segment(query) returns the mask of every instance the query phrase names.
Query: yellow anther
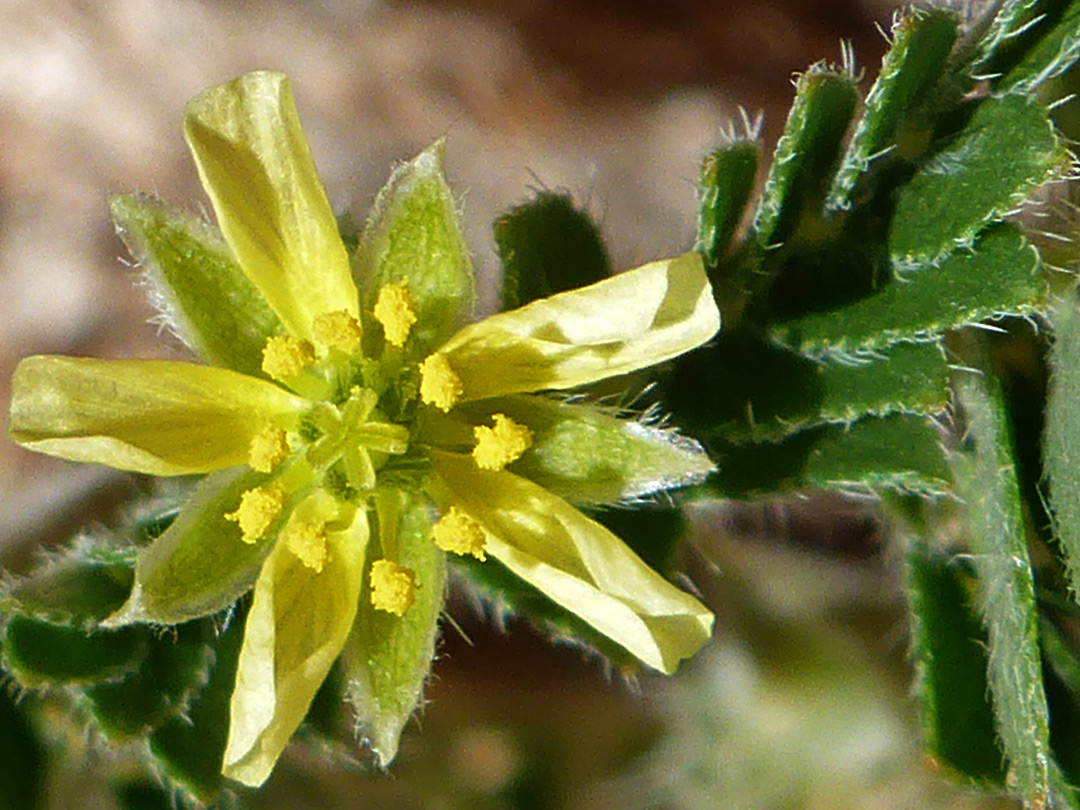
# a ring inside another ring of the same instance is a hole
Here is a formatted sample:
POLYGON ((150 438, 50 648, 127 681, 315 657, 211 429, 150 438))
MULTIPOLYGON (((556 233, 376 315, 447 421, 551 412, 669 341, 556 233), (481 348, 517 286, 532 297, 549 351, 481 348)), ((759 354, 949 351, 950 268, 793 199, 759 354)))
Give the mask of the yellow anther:
POLYGON ((532 431, 528 427, 518 424, 504 414, 493 414, 494 427, 478 426, 473 429, 477 442, 472 454, 478 466, 483 469, 498 471, 519 458, 533 443, 532 431))
POLYGON ((320 521, 300 518, 295 512, 282 531, 281 542, 308 568, 320 574, 328 557, 328 553, 324 523, 320 521))
POLYGON ((393 346, 403 346, 413 325, 417 320, 414 300, 405 282, 392 282, 383 285, 380 289, 373 311, 374 317, 383 327, 386 339, 393 346))
POLYGON ((360 353, 362 345, 362 330, 359 321, 348 312, 344 310, 340 310, 323 314, 315 318, 312 326, 315 339, 325 346, 336 348, 347 354, 356 355, 360 353))
POLYGON ((482 561, 486 559, 484 548, 486 543, 484 531, 479 523, 452 505, 448 511, 432 528, 433 538, 439 549, 461 555, 470 554, 482 561))
POLYGON ((251 468, 259 472, 268 473, 275 469, 289 457, 290 449, 285 431, 271 424, 267 423, 251 440, 248 463, 251 468))
POLYGON ((315 349, 309 341, 285 335, 270 337, 263 350, 262 370, 271 377, 280 381, 289 381, 315 362, 315 349))
POLYGON ((463 393, 463 386, 460 379, 444 355, 437 353, 431 355, 422 362, 419 368, 421 376, 420 389, 420 395, 423 402, 434 405, 445 412, 449 411, 463 393))
POLYGON ((242 533, 242 540, 246 543, 252 544, 264 536, 281 515, 285 502, 285 492, 278 486, 271 485, 264 487, 257 487, 242 493, 240 504, 235 512, 224 514, 225 519, 238 523, 242 533))
POLYGON ((410 569, 383 558, 374 562, 370 570, 371 602, 376 609, 402 616, 414 602, 417 585, 415 573, 410 569))

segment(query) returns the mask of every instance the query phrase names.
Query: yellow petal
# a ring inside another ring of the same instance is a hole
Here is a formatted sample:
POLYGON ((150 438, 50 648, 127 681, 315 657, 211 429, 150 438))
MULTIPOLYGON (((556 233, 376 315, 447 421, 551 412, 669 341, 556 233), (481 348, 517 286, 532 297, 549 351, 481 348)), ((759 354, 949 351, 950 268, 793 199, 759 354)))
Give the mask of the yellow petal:
POLYGON ((223 768, 223 774, 255 788, 264 783, 284 748, 303 719, 315 695, 345 643, 355 616, 363 578, 368 529, 366 513, 361 510, 349 530, 327 533, 329 556, 320 573, 307 566, 283 543, 279 543, 266 562, 254 589, 254 599, 247 619, 230 711, 230 727, 223 768))
POLYGON ((474 400, 504 394, 570 388, 659 363, 702 344, 715 334, 721 322, 699 254, 689 253, 677 258, 655 262, 584 288, 541 299, 519 309, 497 314, 461 330, 439 350, 462 382, 462 400, 474 400))
POLYGON ((319 179, 294 104, 288 80, 282 73, 259 71, 201 93, 187 106, 184 131, 224 236, 241 267, 293 335, 313 339, 313 320, 322 313, 344 310, 354 317, 359 316, 357 293, 333 213, 319 179))
POLYGON ((485 550, 520 577, 649 665, 668 674, 674 671, 680 660, 696 653, 710 637, 714 615, 697 600, 674 586, 646 565, 619 538, 560 499, 535 484, 505 471, 488 471, 477 468, 470 457, 438 451, 433 453, 435 475, 429 486, 430 495, 444 513, 454 506, 481 525, 486 535, 485 550))
POLYGON ((22 360, 13 378, 10 432, 12 439, 26 448, 71 460, 98 463, 121 469, 163 476, 200 473, 246 463, 253 438, 269 421, 288 427, 309 404, 272 383, 225 369, 172 361, 87 359, 56 356, 36 356, 22 360))

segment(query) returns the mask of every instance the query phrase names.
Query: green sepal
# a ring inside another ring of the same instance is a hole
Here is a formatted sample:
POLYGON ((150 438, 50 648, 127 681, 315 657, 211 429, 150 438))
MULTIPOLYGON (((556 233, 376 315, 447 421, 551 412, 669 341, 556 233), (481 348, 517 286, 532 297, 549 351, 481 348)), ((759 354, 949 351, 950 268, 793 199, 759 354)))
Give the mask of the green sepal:
POLYGON ((670 489, 700 483, 715 468, 698 443, 670 429, 650 425, 647 420, 617 419, 618 409, 529 395, 519 395, 487 399, 459 406, 449 419, 432 414, 427 432, 439 438, 438 444, 468 453, 475 445, 473 425, 491 426, 493 414, 504 414, 532 431, 533 444, 509 469, 575 505, 594 505, 624 503, 670 489))
POLYGON ((856 491, 894 491, 934 496, 945 494, 951 489, 951 475, 938 436, 930 422, 923 415, 893 414, 885 417, 866 417, 849 425, 828 425, 802 431, 779 442, 727 445, 717 440, 710 449, 710 454, 718 460, 719 470, 707 483, 704 490, 726 497, 742 497, 751 494, 813 486, 856 491))
POLYGON ((145 734, 171 717, 182 717, 186 712, 194 695, 205 683, 214 656, 205 636, 213 624, 208 620, 180 625, 174 631, 158 635, 150 635, 148 652, 139 665, 122 680, 83 689, 97 727, 112 738, 123 739, 145 734))
POLYGON ((369 566, 360 597, 356 619, 343 653, 346 682, 346 699, 354 710, 357 730, 375 755, 380 767, 387 768, 396 756, 404 727, 421 701, 424 684, 430 674, 438 632, 438 620, 444 603, 446 583, 446 554, 436 546, 431 536, 432 510, 430 503, 424 496, 399 490, 388 490, 375 495, 383 556, 413 570, 417 580, 414 603, 401 617, 373 608, 371 601, 369 566))
POLYGON ((938 266, 922 268, 891 280, 877 293, 836 310, 812 314, 773 325, 771 333, 776 340, 811 355, 829 352, 849 353, 883 348, 901 340, 925 341, 955 327, 1006 314, 1025 314, 1040 311, 1047 294, 1047 286, 1040 272, 1041 262, 1038 251, 1024 239, 1018 228, 1010 224, 997 224, 985 230, 971 248, 957 250, 938 266))
POLYGON ((133 582, 134 548, 118 549, 111 553, 108 548, 99 550, 90 536, 80 539, 60 557, 45 564, 28 576, 13 582, 0 599, 0 611, 17 613, 53 624, 80 628, 88 631, 121 606, 128 596, 133 582))
POLYGON ((970 70, 976 78, 988 78, 993 86, 1011 73, 1014 69, 1053 27, 1056 19, 1063 9, 1068 0, 1005 0, 978 46, 977 62, 970 70))
POLYGON ((205 684, 194 694, 185 713, 170 717, 150 734, 148 742, 156 767, 172 785, 179 787, 203 803, 211 803, 226 784, 221 772, 229 725, 229 703, 234 686, 238 659, 244 632, 245 607, 242 603, 230 617, 226 627, 219 632, 207 622, 200 622, 199 626, 213 654, 213 659, 205 684))
POLYGON ((1040 35, 1038 40, 1018 63, 1004 76, 993 83, 995 92, 1016 91, 1031 92, 1047 81, 1065 73, 1080 57, 1080 3, 1070 2, 1065 7, 1064 13, 1056 19, 1050 14, 1046 20, 1040 22, 1036 32, 1040 35))
POLYGON ((986 633, 970 601, 975 584, 973 575, 959 559, 931 550, 923 539, 925 532, 907 533, 906 568, 906 592, 909 599, 912 655, 922 728, 928 752, 935 760, 976 784, 1002 786, 1005 780, 1001 749, 996 744, 993 710, 988 697, 986 633))
POLYGON ((1048 711, 1042 680, 1033 576, 1028 553, 1023 510, 1007 420, 997 379, 993 376, 984 349, 971 339, 964 360, 981 373, 962 372, 957 378, 956 393, 968 425, 967 443, 972 449, 953 454, 958 496, 965 505, 964 528, 977 578, 976 600, 988 632, 989 648, 988 681, 993 699, 997 733, 1007 761, 1009 790, 1024 801, 1036 806, 1049 802, 1051 794, 1051 760, 1048 711))
POLYGON ((283 331, 281 323, 260 293, 244 274, 217 229, 199 218, 171 208, 149 194, 117 195, 111 199, 112 216, 119 234, 150 282, 151 301, 181 338, 207 362, 261 377, 262 351, 268 338, 283 331))
POLYGON ((973 245, 977 235, 988 222, 1010 212, 1041 184, 1068 172, 1072 159, 1054 132, 1046 106, 1033 97, 1020 94, 988 98, 980 102, 963 130, 925 164, 899 192, 890 228, 889 252, 899 267, 917 267, 929 262, 937 262, 960 246, 973 245))
POLYGON ((147 656, 150 634, 145 628, 124 628, 118 631, 102 631, 88 632, 82 628, 57 625, 16 614, 7 620, 0 652, 0 666, 21 686, 27 688, 44 688, 118 681, 138 668, 147 656))
POLYGON ((753 227, 757 244, 762 247, 774 246, 787 241, 793 236, 807 214, 817 219, 858 99, 858 92, 851 75, 817 64, 800 77, 796 86, 796 96, 776 151, 755 217, 753 227))
MULTIPOLYGON (((459 219, 452 193, 443 176, 444 143, 440 140, 412 160, 397 167, 376 198, 353 262, 353 271, 364 294, 363 311, 370 314, 382 285, 404 280, 414 300, 417 321, 404 348, 415 357, 425 356, 449 338, 472 311, 475 296, 473 284, 474 272, 459 225, 459 219)), ((380 330, 378 324, 371 322, 371 330, 380 330)))
POLYGON ((504 213, 493 223, 493 234, 503 270, 503 283, 501 293, 501 310, 513 309, 550 295, 588 285, 607 277, 611 271, 610 263, 599 229, 587 212, 577 207, 568 193, 541 191, 531 200, 504 213))
POLYGON ((37 810, 42 807, 47 763, 45 747, 37 735, 29 701, 16 701, 10 689, 0 689, 0 806, 8 810, 37 810))
POLYGON ((744 333, 726 333, 706 347, 683 356, 663 382, 662 403, 673 412, 677 422, 695 435, 720 437, 728 442, 776 441, 795 432, 826 423, 849 423, 867 414, 882 416, 895 412, 934 413, 944 409, 948 401, 949 367, 940 342, 898 343, 859 358, 842 361, 829 355, 813 361, 789 349, 770 344, 744 333))
POLYGON ((723 258, 740 223, 753 189, 760 157, 760 145, 755 141, 737 139, 714 150, 701 162, 696 251, 701 252, 707 269, 715 268, 723 258))
POLYGON ((273 545, 265 538, 254 543, 244 543, 237 523, 225 519, 225 514, 235 511, 244 492, 266 482, 270 476, 243 468, 234 468, 209 475, 201 482, 174 522, 148 547, 141 552, 135 571, 135 582, 130 598, 107 622, 111 627, 144 622, 175 624, 215 613, 228 607, 254 585, 263 561, 273 545))
POLYGON ((860 179, 866 175, 874 159, 890 148, 897 148, 902 157, 909 150, 908 143, 920 141, 920 133, 929 134, 929 121, 917 116, 915 120, 910 119, 911 109, 925 101, 928 91, 941 76, 950 52, 957 38, 958 16, 951 8, 912 9, 894 23, 892 46, 883 59, 881 70, 865 101, 865 107, 828 195, 827 208, 834 211, 847 209, 851 203, 851 195, 860 179))

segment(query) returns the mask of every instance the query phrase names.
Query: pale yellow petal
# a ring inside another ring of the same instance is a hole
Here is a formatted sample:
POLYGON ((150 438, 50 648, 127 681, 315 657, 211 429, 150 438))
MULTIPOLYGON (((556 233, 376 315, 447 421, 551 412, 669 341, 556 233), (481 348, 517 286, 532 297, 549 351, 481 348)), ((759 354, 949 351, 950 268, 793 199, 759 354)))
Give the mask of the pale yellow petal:
POLYGON ((287 78, 280 73, 259 70, 204 92, 191 101, 186 109, 184 131, 221 229, 239 264, 293 336, 312 339, 314 319, 324 313, 344 310, 354 317, 359 316, 358 299, 348 260, 329 201, 319 179, 297 113, 287 78))
POLYGON ((252 439, 270 422, 288 428, 309 405, 306 401, 269 382, 225 369, 174 361, 140 360, 105 360, 36 355, 22 361, 13 376, 10 430, 12 439, 26 448, 71 460, 98 463, 121 469, 163 476, 202 473, 248 462, 252 439))
POLYGON ((638 558, 618 537, 565 502, 532 482, 505 471, 480 470, 469 456, 434 451, 434 476, 428 491, 443 512, 455 507, 481 525, 486 535, 485 551, 538 589, 653 668, 670 674, 681 660, 696 653, 710 637, 714 616, 699 600, 672 585, 638 558))
POLYGON ((519 309, 497 314, 461 330, 438 350, 460 380, 463 400, 472 400, 511 393, 570 388, 656 364, 703 344, 715 334, 721 322, 699 254, 689 253, 677 258, 655 262, 584 288, 541 299, 519 309))
POLYGON ((248 615, 230 711, 230 731, 224 759, 223 774, 255 788, 267 779, 282 751, 305 716, 311 702, 344 645, 353 624, 363 578, 368 529, 366 514, 361 510, 349 530, 327 532, 328 558, 319 573, 306 565, 283 543, 279 543, 267 560, 255 586, 254 599, 248 615))

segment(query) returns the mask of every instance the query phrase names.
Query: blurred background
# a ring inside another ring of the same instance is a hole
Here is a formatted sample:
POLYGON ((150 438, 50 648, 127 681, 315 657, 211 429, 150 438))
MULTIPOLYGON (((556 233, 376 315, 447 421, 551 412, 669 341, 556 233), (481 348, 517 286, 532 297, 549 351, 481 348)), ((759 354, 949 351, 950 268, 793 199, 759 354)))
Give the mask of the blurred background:
MULTIPOLYGON (((626 268, 685 250, 694 238, 696 165, 740 110, 763 114, 766 149, 771 152, 792 97, 791 75, 818 60, 840 61, 840 40, 851 40, 868 87, 877 69, 895 4, 884 0, 466 0, 439 2, 239 0, 1 0, 0 5, 0 397, 5 427, 10 374, 19 358, 35 352, 124 357, 183 356, 183 348, 157 334, 138 279, 111 227, 109 194, 143 189, 195 210, 206 207, 180 129, 183 106, 198 91, 258 67, 288 72, 322 178, 335 207, 362 219, 393 164, 446 136, 448 175, 464 206, 466 235, 483 282, 481 312, 493 307, 498 280, 490 222, 537 188, 566 189, 600 221, 615 268, 626 268)), ((389 774, 375 773, 358 750, 345 769, 326 752, 296 745, 253 806, 298 808, 967 808, 1012 805, 951 786, 919 751, 899 575, 870 505, 833 498, 697 509, 685 569, 718 615, 717 640, 675 677, 625 680, 575 649, 553 647, 516 622, 493 629, 464 598, 455 596, 426 709, 408 731, 399 760, 389 774)), ((0 563, 16 573, 88 521, 105 521, 139 486, 131 476, 29 454, 0 438, 0 563)), ((87 739, 50 765, 50 808, 112 806, 93 773, 103 754, 87 739)))

